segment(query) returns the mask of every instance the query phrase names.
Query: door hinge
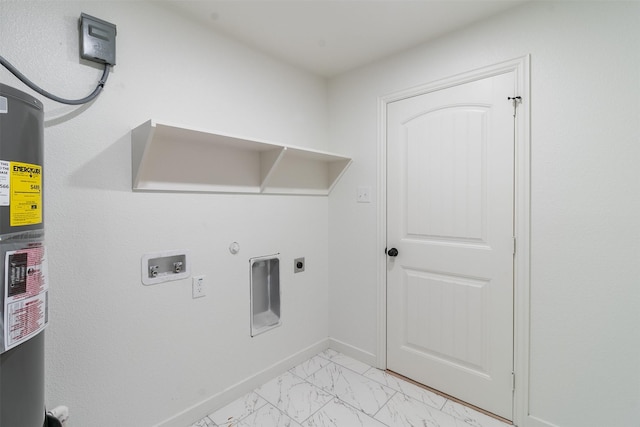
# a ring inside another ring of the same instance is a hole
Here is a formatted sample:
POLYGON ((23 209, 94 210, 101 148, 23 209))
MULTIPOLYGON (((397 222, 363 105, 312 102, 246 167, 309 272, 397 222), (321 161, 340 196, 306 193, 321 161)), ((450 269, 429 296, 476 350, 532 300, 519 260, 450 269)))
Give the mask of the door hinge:
POLYGON ((510 101, 512 101, 513 107, 513 115, 514 119, 516 117, 517 105, 522 102, 522 97, 520 96, 516 96, 514 97, 508 97, 507 99, 510 101))

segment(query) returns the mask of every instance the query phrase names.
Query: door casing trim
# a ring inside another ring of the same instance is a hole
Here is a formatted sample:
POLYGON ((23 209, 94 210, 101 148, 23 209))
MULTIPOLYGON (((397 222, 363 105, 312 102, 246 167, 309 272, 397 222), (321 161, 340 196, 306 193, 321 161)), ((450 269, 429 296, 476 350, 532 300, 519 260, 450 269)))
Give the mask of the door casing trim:
POLYGON ((513 423, 517 426, 526 426, 529 413, 529 344, 530 300, 530 133, 530 54, 520 57, 382 96, 378 98, 378 150, 377 183, 378 194, 377 237, 378 252, 377 267, 378 275, 377 294, 377 349, 376 366, 381 369, 387 369, 386 353, 387 347, 386 329, 387 325, 386 256, 384 251, 386 247, 387 193, 386 189, 387 151, 387 107, 389 103, 504 73, 514 72, 516 92, 509 96, 521 96, 522 100, 518 107, 516 118, 515 147, 515 169, 514 226, 517 245, 514 261, 514 360, 515 384, 513 404, 513 423))

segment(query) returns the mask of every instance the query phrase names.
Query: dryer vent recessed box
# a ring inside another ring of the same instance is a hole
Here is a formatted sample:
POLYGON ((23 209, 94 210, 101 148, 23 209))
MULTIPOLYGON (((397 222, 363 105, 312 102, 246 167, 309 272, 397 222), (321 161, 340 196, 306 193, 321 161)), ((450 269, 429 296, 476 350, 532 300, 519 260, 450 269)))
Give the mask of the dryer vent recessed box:
POLYGON ((81 58, 92 61, 105 64, 115 65, 116 47, 115 41, 116 33, 116 26, 110 23, 86 14, 82 12, 80 20, 80 53, 81 58))
POLYGON ((280 307, 281 303, 280 294, 279 271, 279 259, 277 255, 271 255, 266 257, 250 258, 251 275, 250 279, 251 289, 250 287, 251 324, 251 336, 253 337, 281 325, 280 314, 280 307))

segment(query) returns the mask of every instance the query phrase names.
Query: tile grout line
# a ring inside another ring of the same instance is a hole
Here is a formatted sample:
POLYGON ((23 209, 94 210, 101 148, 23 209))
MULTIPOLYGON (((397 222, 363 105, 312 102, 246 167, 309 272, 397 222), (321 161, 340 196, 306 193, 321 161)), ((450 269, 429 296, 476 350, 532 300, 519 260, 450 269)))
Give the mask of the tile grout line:
MULTIPOLYGON (((369 414, 363 410, 356 407, 341 399, 336 395, 308 381, 312 385, 328 393, 333 395, 335 399, 340 401, 345 405, 384 425, 389 427, 387 424, 379 420, 375 417, 397 393, 403 393, 387 385, 366 376, 364 374, 369 371, 376 368, 370 366, 362 373, 356 371, 335 361, 324 358, 329 361, 329 364, 317 370, 314 374, 327 367, 331 364, 333 364, 338 367, 343 368, 369 381, 376 383, 393 391, 391 395, 378 409, 374 414, 369 414)), ((327 405, 328 401, 323 407, 327 405)))
POLYGON ((371 417, 372 418, 388 427, 388 424, 385 423, 376 418, 376 417, 381 410, 390 402, 390 400, 400 392, 392 388, 391 389, 395 391, 394 392, 386 401, 371 417))
MULTIPOLYGON (((328 391, 323 388, 316 385, 307 380, 307 378, 315 374, 328 365, 326 365, 316 370, 313 374, 310 374, 303 378, 295 373, 290 371, 291 374, 305 382, 311 386, 320 390, 332 396, 332 398, 325 402, 322 406, 312 413, 305 419, 299 422, 283 411, 280 411, 296 422, 301 425, 308 420, 326 406, 334 399, 341 400, 335 394, 328 391)), ((328 360, 329 364, 334 362, 328 360)))
POLYGON ((266 402, 258 407, 257 407, 246 415, 237 421, 238 423, 246 419, 253 414, 257 412, 268 405, 270 405, 278 410, 283 413, 285 413, 278 408, 278 407, 269 401, 263 396, 256 391, 258 389, 254 389, 253 392, 254 393, 259 397, 265 401, 266 402))
POLYGON ((331 399, 326 402, 319 408, 305 419, 298 424, 303 425, 304 422, 309 420, 311 418, 323 408, 329 404, 329 403, 335 399, 336 399, 340 400, 335 396, 333 396, 333 399, 331 399))
MULTIPOLYGON (((379 381, 374 378, 370 378, 362 374, 366 378, 371 381, 375 382, 381 385, 389 388, 397 393, 399 393, 407 398, 430 407, 440 412, 445 413, 443 409, 448 400, 447 397, 441 407, 433 406, 426 402, 420 400, 406 393, 400 389, 397 389, 386 383, 379 381)), ((366 371, 365 370, 365 374, 370 371, 374 369, 378 370, 378 368, 372 367, 366 371)), ((419 387, 419 388, 430 392, 432 391, 425 387, 419 387)), ((404 380, 401 378, 399 378, 394 375, 389 375, 400 380, 404 380)), ((380 370, 383 373, 388 373, 388 371, 380 370)), ((413 385, 413 383, 408 381, 404 381, 406 382, 413 385)), ((385 404, 389 402, 391 399, 390 397, 385 404)), ((396 395, 394 394, 392 397, 396 395)), ((439 394, 436 395, 440 396, 439 394)))
POLYGON ((333 399, 330 399, 322 405, 322 406, 312 413, 305 419, 300 423, 301 425, 306 421, 313 417, 315 414, 319 412, 333 400, 338 400, 343 401, 334 394, 329 392, 323 388, 317 386, 309 381, 308 382, 308 378, 314 375, 326 367, 330 364, 334 362, 324 357, 319 354, 315 355, 325 360, 329 363, 328 364, 317 369, 312 373, 303 378, 293 372, 291 373, 306 382, 310 385, 323 391, 331 395, 333 399))
MULTIPOLYGON (((353 369, 339 363, 331 360, 330 363, 334 363, 333 364, 345 369, 349 370, 349 371, 361 376, 364 376, 364 372, 367 372, 371 367, 366 370, 362 373, 360 373, 357 371, 356 371, 353 369)), ((322 369, 326 367, 327 365, 324 367, 320 369, 322 369)), ((320 370, 319 368, 318 372, 320 370)))
MULTIPOLYGON (((306 421, 321 410, 323 408, 329 404, 332 400, 336 399, 341 400, 334 394, 329 392, 323 388, 319 387, 307 380, 307 378, 315 374, 328 365, 324 365, 326 366, 320 368, 314 372, 314 374, 309 375, 305 378, 303 378, 303 380, 312 386, 332 396, 333 397, 326 402, 321 406, 321 407, 311 414, 305 420, 300 423, 302 425, 303 422, 306 421)), ((329 363, 334 363, 330 361, 329 361, 329 363)))
POLYGON ((314 375, 324 368, 326 368, 332 364, 349 370, 357 374, 358 373, 332 360, 323 358, 329 362, 328 364, 320 368, 313 373, 309 375, 305 378, 303 380, 307 382, 311 385, 320 389, 327 393, 332 395, 334 398, 328 401, 320 408, 312 414, 306 419, 303 421, 306 421, 321 410, 323 408, 329 404, 333 400, 338 400, 343 404, 356 410, 366 415, 366 416, 370 416, 370 415, 346 402, 341 399, 335 394, 328 391, 324 388, 317 386, 306 379, 314 375))

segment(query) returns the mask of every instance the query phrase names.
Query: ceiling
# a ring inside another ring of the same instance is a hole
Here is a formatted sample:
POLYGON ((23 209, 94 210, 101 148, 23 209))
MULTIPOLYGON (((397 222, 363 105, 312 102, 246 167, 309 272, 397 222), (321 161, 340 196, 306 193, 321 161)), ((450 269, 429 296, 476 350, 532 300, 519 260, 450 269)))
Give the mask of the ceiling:
POLYGON ((322 76, 330 77, 409 48, 521 4, 527 0, 225 0, 168 0, 164 3, 175 11, 200 22, 214 30, 286 62, 322 76))

